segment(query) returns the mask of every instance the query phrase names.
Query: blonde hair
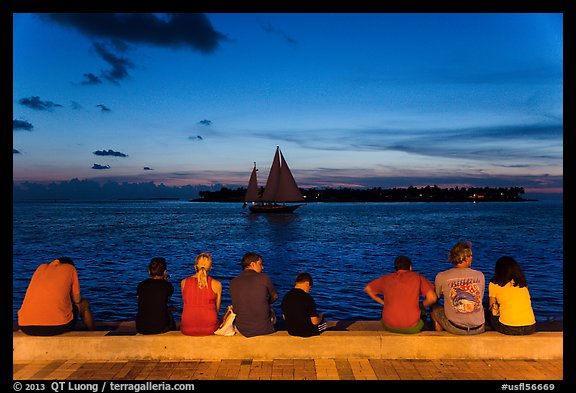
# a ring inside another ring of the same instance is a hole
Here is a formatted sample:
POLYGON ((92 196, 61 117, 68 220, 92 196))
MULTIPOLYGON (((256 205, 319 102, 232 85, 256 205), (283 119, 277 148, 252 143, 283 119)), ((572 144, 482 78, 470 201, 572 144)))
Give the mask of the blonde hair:
POLYGON ((203 252, 198 255, 195 259, 195 268, 197 275, 198 287, 201 288, 207 287, 208 283, 207 284, 208 271, 211 271, 212 259, 211 254, 207 253, 208 252, 203 252))

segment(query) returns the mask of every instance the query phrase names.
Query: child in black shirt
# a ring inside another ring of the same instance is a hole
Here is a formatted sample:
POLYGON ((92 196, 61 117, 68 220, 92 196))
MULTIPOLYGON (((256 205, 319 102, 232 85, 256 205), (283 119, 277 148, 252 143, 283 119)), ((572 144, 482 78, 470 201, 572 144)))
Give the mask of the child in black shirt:
POLYGON ((167 270, 165 258, 152 258, 149 267, 150 278, 143 281, 137 286, 138 312, 136 318, 136 329, 139 334, 157 334, 166 332, 170 330, 175 330, 175 322, 169 308, 168 303, 174 291, 173 285, 167 281, 169 277, 166 273, 167 270))

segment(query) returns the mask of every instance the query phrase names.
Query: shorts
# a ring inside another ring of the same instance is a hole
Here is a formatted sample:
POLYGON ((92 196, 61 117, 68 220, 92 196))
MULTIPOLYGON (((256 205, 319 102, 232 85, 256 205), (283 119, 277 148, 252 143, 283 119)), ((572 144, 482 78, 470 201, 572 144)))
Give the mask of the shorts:
POLYGON ((60 325, 37 325, 19 326, 20 330, 24 333, 28 335, 35 336, 53 336, 61 334, 75 329, 79 311, 78 307, 73 303, 73 317, 71 321, 66 324, 60 325))
POLYGON ((450 333, 460 335, 471 335, 480 334, 484 332, 486 327, 482 324, 472 328, 467 328, 458 326, 447 318, 444 311, 444 307, 440 305, 433 305, 431 312, 431 316, 434 321, 441 325, 444 330, 450 333))

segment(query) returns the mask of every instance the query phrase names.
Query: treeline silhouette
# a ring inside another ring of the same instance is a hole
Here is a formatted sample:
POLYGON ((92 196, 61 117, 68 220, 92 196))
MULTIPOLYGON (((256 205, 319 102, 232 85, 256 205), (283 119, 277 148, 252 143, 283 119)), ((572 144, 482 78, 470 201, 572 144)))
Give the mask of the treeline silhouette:
MULTIPOLYGON (((300 189, 307 202, 468 202, 497 201, 501 202, 512 201, 526 201, 521 196, 525 192, 523 187, 466 187, 440 188, 436 185, 432 186, 384 189, 380 187, 367 189, 339 188, 320 188, 300 189)), ((208 202, 241 202, 246 192, 246 188, 242 187, 234 189, 223 187, 218 191, 199 191, 199 197, 193 201, 208 202)))

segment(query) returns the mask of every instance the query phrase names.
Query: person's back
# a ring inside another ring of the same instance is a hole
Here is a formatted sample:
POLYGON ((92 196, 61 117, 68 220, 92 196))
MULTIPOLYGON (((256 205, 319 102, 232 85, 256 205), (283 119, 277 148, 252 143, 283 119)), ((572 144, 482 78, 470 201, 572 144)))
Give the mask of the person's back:
POLYGON ((28 287, 22 306, 18 312, 20 325, 60 325, 68 323, 73 318, 72 306, 70 299, 71 291, 78 294, 80 290, 77 273, 75 267, 69 264, 62 264, 57 260, 50 263, 43 264, 38 267, 33 276, 28 287))
POLYGON ((365 287, 365 291, 377 302, 383 305, 382 314, 382 324, 387 330, 399 333, 417 333, 422 329, 425 323, 420 306, 420 296, 424 297, 423 307, 429 306, 437 300, 432 283, 421 274, 413 271, 411 260, 406 256, 398 256, 394 263, 396 272, 384 275, 372 281, 365 287), (378 298, 377 294, 383 294, 382 298, 378 298))
POLYGON ((211 335, 218 327, 218 316, 215 304, 216 294, 212 289, 212 277, 207 278, 208 286, 199 289, 197 277, 187 277, 182 291, 182 295, 184 306, 181 323, 181 330, 184 335, 197 336, 211 335))
POLYGON ((139 283, 137 288, 138 308, 136 319, 136 329, 139 334, 159 334, 175 328, 175 324, 171 314, 168 308, 169 301, 174 291, 173 285, 167 281, 166 272, 166 263, 164 258, 153 258, 149 266, 149 271, 150 277, 139 283))
POLYGON ((269 334, 275 332, 271 305, 278 297, 276 290, 268 275, 262 272, 263 268, 262 259, 258 254, 252 253, 246 253, 242 260, 242 264, 243 270, 239 275, 230 281, 230 294, 234 311, 236 314, 235 325, 238 331, 243 335, 247 337, 269 334))
POLYGON ((82 315, 84 322, 89 329, 95 328, 88 302, 81 298, 77 271, 71 258, 63 257, 41 265, 35 271, 27 289, 22 305, 18 312, 18 323, 22 331, 27 334, 47 336, 60 334, 74 329, 77 316, 82 315))
POLYGON ((316 305, 314 299, 309 293, 313 283, 311 276, 307 272, 302 272, 297 275, 294 288, 290 289, 283 297, 281 307, 286 329, 290 335, 304 337, 309 337, 318 335, 326 329, 326 323, 322 315, 317 314, 316 305))
POLYGON ((469 268, 457 269, 459 268, 453 268, 439 273, 438 274, 435 281, 437 286, 436 292, 444 298, 444 310, 449 320, 465 327, 471 327, 480 325, 484 323, 484 315, 482 303, 485 283, 485 279, 482 272, 469 268))
POLYGON ((450 251, 449 260, 453 263, 454 267, 445 271, 438 273, 435 280, 435 291, 439 298, 443 296, 443 307, 434 307, 431 314, 437 331, 445 330, 454 334, 478 334, 484 332, 485 315, 482 302, 484 294, 485 278, 483 273, 471 268, 472 254, 470 242, 460 242, 450 251))
POLYGON ((182 280, 181 284, 183 303, 183 309, 180 329, 183 334, 191 336, 204 336, 213 334, 219 325, 218 314, 220 306, 222 286, 220 282, 208 276, 208 272, 212 269, 212 256, 208 253, 200 253, 195 259, 195 275, 182 280))
POLYGON ((491 280, 489 284, 489 291, 490 319, 492 327, 496 330, 504 334, 515 335, 525 335, 534 333, 536 330, 536 322, 532 306, 526 278, 518 263, 511 257, 505 256, 498 259, 495 268, 495 275, 491 280))

